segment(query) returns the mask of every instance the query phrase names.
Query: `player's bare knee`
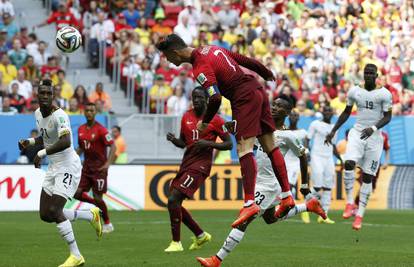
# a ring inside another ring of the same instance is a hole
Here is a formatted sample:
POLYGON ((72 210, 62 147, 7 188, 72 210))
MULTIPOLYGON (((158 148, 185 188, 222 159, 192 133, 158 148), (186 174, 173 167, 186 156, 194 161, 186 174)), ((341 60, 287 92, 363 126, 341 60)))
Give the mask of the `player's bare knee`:
POLYGON ((345 161, 344 168, 345 166, 345 170, 354 170, 356 165, 355 161, 350 160, 346 160, 348 161, 345 161))
POLYGON ((42 211, 38 214, 40 215, 40 219, 45 222, 50 223, 54 221, 50 218, 50 217, 48 213, 44 211, 42 213, 42 211))
POLYGON ((97 202, 99 202, 103 201, 103 197, 102 194, 97 193, 93 193, 94 200, 97 202))

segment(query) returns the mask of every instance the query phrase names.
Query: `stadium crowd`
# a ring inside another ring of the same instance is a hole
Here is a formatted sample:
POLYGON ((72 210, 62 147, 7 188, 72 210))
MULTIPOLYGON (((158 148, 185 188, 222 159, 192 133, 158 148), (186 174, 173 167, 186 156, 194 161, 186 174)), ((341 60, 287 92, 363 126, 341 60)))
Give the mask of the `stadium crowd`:
MULTIPOLYGON (((190 66, 174 67, 159 55, 154 45, 162 36, 174 32, 183 37, 188 44, 196 47, 208 44, 217 45, 257 59, 273 71, 277 78, 275 83, 261 81, 266 88, 270 99, 282 94, 290 97, 301 115, 312 115, 328 103, 339 113, 346 106, 346 94, 350 87, 361 82, 363 65, 367 63, 375 63, 381 71, 379 82, 392 92, 394 115, 414 114, 414 47, 410 41, 414 34, 414 4, 412 0, 376 1, 304 0, 276 1, 242 0, 207 1, 203 0, 163 1, 150 0, 142 1, 95 1, 75 0, 56 3, 50 17, 38 26, 54 23, 57 28, 70 24, 80 28, 84 37, 86 50, 92 66, 98 66, 99 50, 105 45, 106 67, 107 73, 111 75, 114 64, 121 63, 121 88, 126 91, 127 77, 135 81, 135 101, 139 112, 182 114, 190 105, 190 93, 196 84, 191 74, 190 66)), ((60 56, 53 53, 44 40, 40 40, 25 27, 19 29, 14 22, 15 17, 11 2, 3 0, 0 10, 2 20, 0 26, 0 69, 2 113, 31 112, 37 108, 36 95, 37 83, 41 77, 51 77, 56 87, 56 103, 72 114, 81 113, 85 103, 89 101, 97 103, 101 113, 111 112, 111 100, 100 82, 96 84, 94 92, 88 95, 84 85, 72 85, 65 78, 65 72, 59 65, 60 56)), ((228 101, 223 101, 221 112, 226 115, 232 114, 228 101)))

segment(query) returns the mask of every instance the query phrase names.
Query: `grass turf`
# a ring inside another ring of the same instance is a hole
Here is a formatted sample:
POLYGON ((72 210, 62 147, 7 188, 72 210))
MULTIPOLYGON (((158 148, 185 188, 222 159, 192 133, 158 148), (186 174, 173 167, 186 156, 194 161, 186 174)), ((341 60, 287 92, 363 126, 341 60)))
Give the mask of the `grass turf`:
MULTIPOLYGON (((308 225, 301 223, 298 216, 290 221, 267 225, 260 219, 251 225, 241 243, 224 261, 223 266, 305 266, 414 266, 414 212, 384 211, 368 211, 362 231, 357 233, 351 229, 351 220, 347 221, 341 220, 339 212, 331 212, 330 217, 338 222, 333 225, 320 225, 316 223, 316 218, 312 216, 312 223, 308 225)), ((128 266, 199 266, 195 260, 196 256, 213 256, 221 246, 230 229, 230 225, 236 214, 236 211, 195 211, 191 213, 204 229, 213 235, 213 241, 198 251, 188 251, 191 233, 183 225, 182 230, 182 241, 186 251, 176 254, 167 254, 163 252, 170 242, 170 230, 168 212, 111 212, 112 220, 116 231, 97 241, 93 230, 86 221, 77 221, 73 223, 76 238, 80 249, 86 261, 86 266, 111 266, 115 267, 128 266)), ((68 257, 68 249, 58 233, 55 225, 41 222, 36 212, 13 213, 5 212, 0 214, 0 267, 13 267, 58 266, 68 257)))

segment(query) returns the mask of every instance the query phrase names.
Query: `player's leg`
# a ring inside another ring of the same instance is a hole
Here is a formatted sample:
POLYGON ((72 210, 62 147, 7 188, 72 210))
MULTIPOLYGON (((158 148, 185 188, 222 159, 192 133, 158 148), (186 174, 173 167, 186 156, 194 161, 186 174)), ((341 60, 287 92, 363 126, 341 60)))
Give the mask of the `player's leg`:
POLYGON ((103 230, 103 232, 108 233, 112 232, 114 230, 113 226, 110 221, 108 210, 107 206, 103 198, 103 194, 107 192, 107 170, 103 170, 105 171, 100 171, 96 172, 94 176, 91 179, 93 195, 96 205, 100 210, 102 212, 102 216, 104 221, 103 230))
POLYGON ((79 186, 75 194, 74 198, 80 201, 85 202, 92 204, 96 206, 96 202, 95 202, 94 198, 90 197, 88 193, 92 187, 93 181, 93 180, 88 173, 85 166, 84 168, 83 166, 82 170, 80 182, 79 186))
MULTIPOLYGON (((328 212, 331 204, 332 194, 332 190, 331 190, 334 184, 335 165, 334 164, 332 160, 331 162, 327 162, 324 166, 322 185, 322 189, 320 193, 321 197, 321 201, 322 207, 326 215, 328 216, 328 212)), ((334 224, 336 222, 327 217, 326 221, 324 220, 320 217, 319 216, 318 221, 320 223, 334 224)))
POLYGON ((182 221, 193 233, 195 237, 192 237, 192 243, 189 248, 189 250, 193 250, 200 249, 205 243, 210 242, 212 238, 210 234, 202 230, 202 229, 199 225, 193 218, 189 211, 182 206, 181 205, 182 221))
POLYGON ((182 202, 186 196, 173 187, 168 198, 168 203, 167 205, 169 213, 170 218, 172 241, 167 249, 163 250, 166 252, 176 252, 183 251, 183 248, 181 244, 181 232, 182 212, 181 208, 182 202))
POLYGON ((41 194, 40 203, 40 215, 42 220, 49 223, 56 222, 59 233, 69 246, 70 252, 70 256, 62 266, 80 266, 85 262, 80 252, 76 242, 71 223, 65 216, 63 212, 63 208, 66 203, 66 198, 55 194, 51 196, 46 193, 45 189, 43 189, 41 194))
POLYGON ((361 229, 362 225, 362 219, 364 215, 367 204, 368 204, 369 198, 372 192, 372 182, 376 175, 379 167, 379 162, 381 157, 383 145, 383 139, 382 135, 378 133, 374 133, 367 141, 367 145, 365 151, 365 155, 361 164, 362 173, 362 184, 360 189, 359 204, 358 210, 353 225, 353 229, 357 230, 361 229))

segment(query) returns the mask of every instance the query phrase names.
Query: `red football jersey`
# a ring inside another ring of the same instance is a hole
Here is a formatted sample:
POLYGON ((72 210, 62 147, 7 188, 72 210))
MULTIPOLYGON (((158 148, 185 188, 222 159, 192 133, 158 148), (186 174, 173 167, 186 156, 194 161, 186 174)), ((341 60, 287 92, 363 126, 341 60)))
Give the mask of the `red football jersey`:
POLYGON ((66 26, 78 26, 78 22, 72 13, 70 12, 63 13, 56 11, 57 12, 53 12, 47 20, 47 24, 56 23, 56 29, 58 30, 66 26))
POLYGON ((184 141, 186 145, 186 150, 181 165, 181 169, 196 170, 206 174, 210 173, 212 162, 212 155, 213 149, 211 148, 199 151, 192 145, 200 139, 212 141, 216 141, 217 137, 219 137, 223 140, 229 134, 224 129, 224 120, 216 114, 213 119, 209 124, 206 130, 201 135, 197 129, 197 125, 198 121, 202 120, 202 117, 197 117, 194 110, 188 110, 183 116, 181 122, 181 137, 184 141))
POLYGON ((247 82, 255 82, 257 86, 256 88, 250 88, 253 90, 261 87, 260 83, 252 76, 244 73, 240 67, 242 66, 255 72, 265 79, 273 77, 273 73, 258 61, 227 50, 217 46, 206 46, 195 49, 192 53, 191 60, 193 68, 193 75, 202 86, 203 88, 207 89, 210 96, 214 94, 215 92, 212 85, 216 85, 221 95, 222 95, 231 101, 240 98, 243 94, 245 90, 237 90, 239 86, 247 82))
POLYGON ((79 146, 84 152, 85 159, 84 164, 90 167, 101 167, 107 160, 107 150, 106 148, 114 143, 112 137, 106 128, 96 121, 95 124, 90 128, 85 124, 81 125, 78 130, 78 142, 79 146))

